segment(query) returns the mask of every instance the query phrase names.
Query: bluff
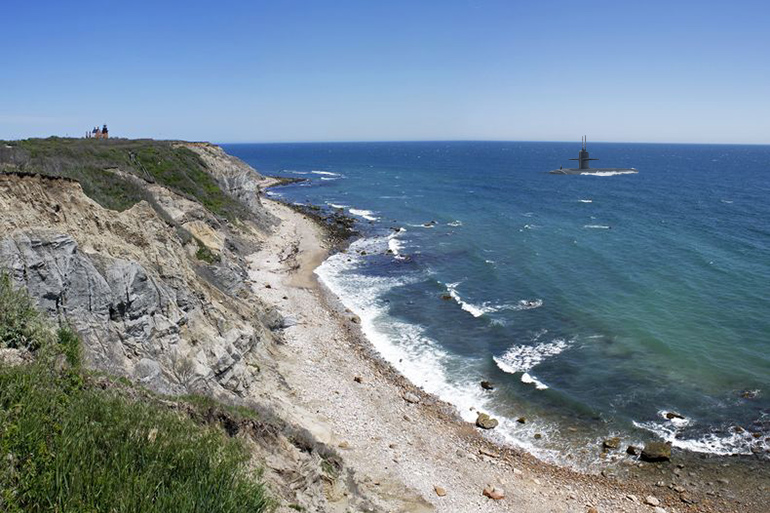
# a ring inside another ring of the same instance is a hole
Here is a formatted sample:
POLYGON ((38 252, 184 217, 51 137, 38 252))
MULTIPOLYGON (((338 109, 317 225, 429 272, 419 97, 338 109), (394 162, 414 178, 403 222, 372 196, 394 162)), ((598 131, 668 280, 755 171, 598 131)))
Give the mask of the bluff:
POLYGON ((41 310, 57 324, 70 326, 81 338, 85 367, 122 378, 169 399, 164 405, 190 394, 215 398, 222 404, 241 405, 256 413, 258 420, 235 419, 213 403, 202 420, 220 424, 229 434, 244 433, 253 443, 255 466, 263 467, 272 492, 284 506, 294 504, 320 511, 343 511, 349 504, 369 508, 370 501, 357 489, 357 480, 330 448, 318 443, 311 435, 276 413, 264 398, 282 386, 270 348, 281 342, 282 316, 250 290, 247 257, 257 252, 279 221, 263 207, 259 192, 271 181, 213 144, 175 141, 67 139, 53 138, 0 142, 0 271, 9 274, 16 287, 27 289, 41 310))

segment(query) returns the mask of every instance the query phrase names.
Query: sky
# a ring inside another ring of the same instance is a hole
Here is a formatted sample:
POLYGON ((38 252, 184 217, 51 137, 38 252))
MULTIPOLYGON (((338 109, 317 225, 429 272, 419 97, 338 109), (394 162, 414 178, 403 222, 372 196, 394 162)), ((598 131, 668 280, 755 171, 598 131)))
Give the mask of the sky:
POLYGON ((718 2, 702 1, 431 0, 183 1, 54 1, 4 0, 0 28, 0 140, 45 136, 79 136, 97 124, 108 124, 112 136, 241 142, 458 140, 578 141, 585 133, 592 141, 727 143, 770 144, 770 2, 741 0, 718 2))

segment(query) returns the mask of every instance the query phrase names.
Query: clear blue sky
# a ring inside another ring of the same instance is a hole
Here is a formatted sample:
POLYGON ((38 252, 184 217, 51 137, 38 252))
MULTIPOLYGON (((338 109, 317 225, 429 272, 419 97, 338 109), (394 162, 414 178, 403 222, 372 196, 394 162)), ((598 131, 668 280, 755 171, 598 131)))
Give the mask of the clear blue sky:
POLYGON ((113 135, 236 142, 368 140, 577 140, 585 133, 594 141, 770 143, 770 2, 764 1, 476 1, 463 0, 193 1, 44 1, 8 0, 1 6, 0 55, 0 138, 80 134, 96 124, 107 123, 113 135))

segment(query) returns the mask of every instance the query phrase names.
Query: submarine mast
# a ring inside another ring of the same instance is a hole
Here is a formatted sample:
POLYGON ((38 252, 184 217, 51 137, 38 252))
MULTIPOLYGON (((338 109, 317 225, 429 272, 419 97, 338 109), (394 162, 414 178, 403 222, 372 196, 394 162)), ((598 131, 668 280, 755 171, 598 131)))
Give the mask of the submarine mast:
POLYGON ((600 160, 596 158, 589 158, 589 154, 586 149, 587 145, 587 136, 583 136, 582 140, 582 147, 579 153, 579 158, 568 159, 571 160, 575 160, 579 161, 579 169, 584 170, 590 169, 589 161, 596 160, 600 160))

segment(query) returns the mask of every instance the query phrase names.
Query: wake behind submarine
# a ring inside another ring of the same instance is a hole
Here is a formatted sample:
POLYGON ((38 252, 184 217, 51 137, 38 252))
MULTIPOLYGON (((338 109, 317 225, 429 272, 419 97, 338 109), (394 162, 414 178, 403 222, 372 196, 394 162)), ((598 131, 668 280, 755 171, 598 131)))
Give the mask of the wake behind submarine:
POLYGON ((578 158, 568 159, 579 161, 579 168, 561 168, 550 171, 549 174, 575 175, 594 174, 634 174, 639 172, 634 168, 589 168, 589 161, 596 160, 600 160, 595 158, 589 158, 589 154, 586 149, 587 141, 587 137, 583 135, 582 142, 582 146, 578 158))

